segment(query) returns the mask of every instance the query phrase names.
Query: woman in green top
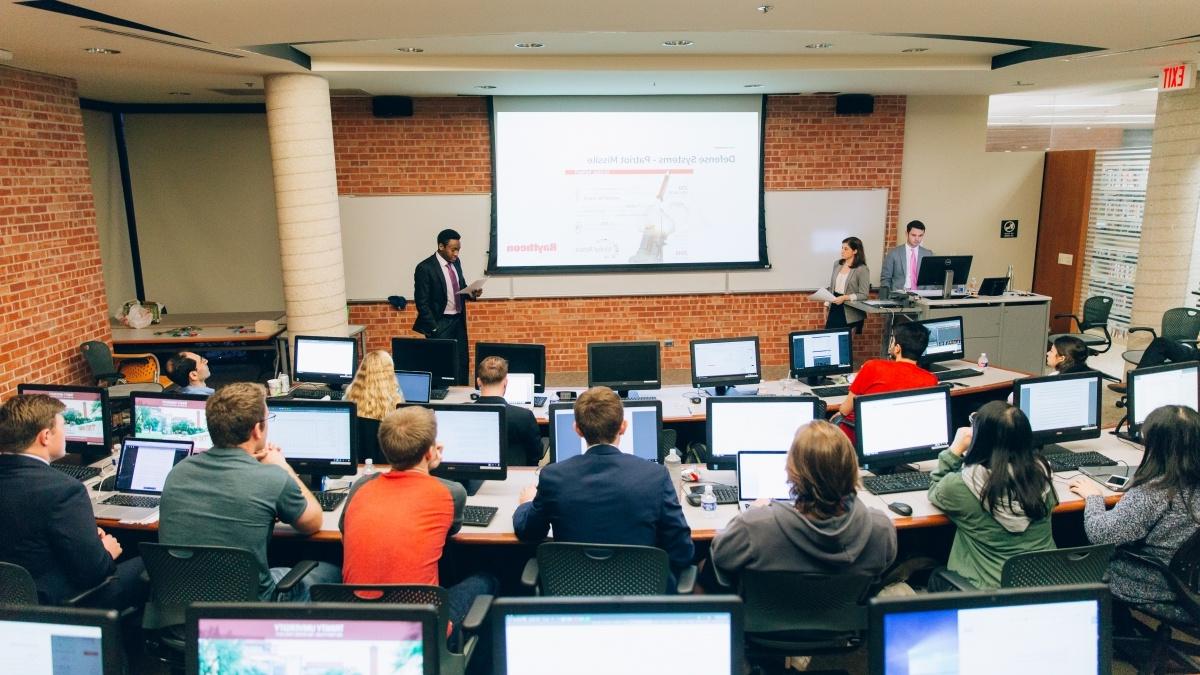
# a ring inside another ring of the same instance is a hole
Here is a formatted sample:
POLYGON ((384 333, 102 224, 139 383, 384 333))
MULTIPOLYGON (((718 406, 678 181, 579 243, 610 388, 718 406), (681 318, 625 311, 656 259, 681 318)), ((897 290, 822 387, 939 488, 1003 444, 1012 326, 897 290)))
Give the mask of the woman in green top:
POLYGON ((1007 559, 1020 553, 1055 549, 1049 515, 1058 501, 1052 486, 1052 472, 1047 462, 1034 451, 1030 422, 1020 409, 999 401, 986 404, 972 416, 972 427, 959 429, 951 446, 940 454, 937 469, 933 472, 929 500, 947 515, 957 528, 947 567, 980 588, 995 588, 999 586, 1001 568, 1007 559))

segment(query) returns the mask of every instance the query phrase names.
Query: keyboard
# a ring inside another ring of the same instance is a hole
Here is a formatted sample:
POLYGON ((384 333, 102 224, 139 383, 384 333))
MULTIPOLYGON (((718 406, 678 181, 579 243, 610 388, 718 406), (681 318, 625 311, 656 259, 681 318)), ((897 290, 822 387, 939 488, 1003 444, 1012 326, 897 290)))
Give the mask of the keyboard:
POLYGON ((1071 452, 1046 455, 1046 459, 1050 462, 1053 471, 1075 471, 1084 466, 1117 466, 1117 462, 1097 452, 1091 451, 1071 452))
POLYGON ((430 393, 430 400, 444 400, 447 396, 449 392, 449 389, 433 389, 430 393))
POLYGON ((159 507, 160 497, 123 494, 117 494, 106 499, 101 503, 109 505, 132 507, 155 508, 159 507))
POLYGON ((534 407, 544 407, 547 401, 547 396, 534 396, 534 407))
POLYGON ((464 506, 462 525, 469 526, 486 527, 493 519, 498 511, 498 507, 470 505, 464 506))
POLYGON ((304 399, 319 400, 328 396, 331 400, 343 400, 344 392, 340 390, 335 390, 304 387, 306 388, 297 388, 291 391, 291 397, 299 399, 304 399))
MULTIPOLYGON (((738 488, 734 486, 716 483, 712 483, 714 494, 718 504, 736 504, 739 500, 739 493, 738 488)), ((705 488, 704 485, 691 485, 688 490, 694 494, 703 494, 705 488)))
POLYGON ((863 477, 863 485, 871 493, 877 495, 916 491, 927 491, 931 484, 931 474, 922 472, 902 472, 900 473, 863 477))
POLYGON ((814 395, 824 398, 838 396, 846 396, 849 392, 849 386, 835 385, 836 386, 814 387, 811 389, 814 395))
POLYGON ((969 369, 947 370, 933 373, 939 382, 941 382, 984 375, 982 371, 967 368, 969 369))
POLYGON ((313 493, 323 512, 332 512, 344 501, 347 496, 347 492, 316 491, 313 493))
POLYGON ((62 464, 54 463, 50 466, 82 482, 98 476, 102 471, 97 468, 89 466, 62 464))

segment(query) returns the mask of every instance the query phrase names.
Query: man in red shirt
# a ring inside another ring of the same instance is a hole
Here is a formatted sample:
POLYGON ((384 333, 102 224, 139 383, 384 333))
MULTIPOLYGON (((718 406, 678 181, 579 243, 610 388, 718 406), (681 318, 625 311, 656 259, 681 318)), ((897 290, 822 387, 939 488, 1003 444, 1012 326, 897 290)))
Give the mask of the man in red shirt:
POLYGON ((929 332, 922 324, 906 323, 895 327, 889 347, 890 360, 874 359, 867 361, 855 377, 849 388, 849 393, 841 404, 839 411, 842 416, 839 426, 853 442, 855 438, 854 400, 857 396, 936 386, 939 384, 936 377, 918 365, 917 361, 928 346, 929 332))
MULTIPOLYGON (((443 446, 437 442, 437 422, 432 410, 413 406, 390 412, 381 421, 378 437, 380 449, 391 465, 391 471, 369 475, 356 482, 349 493, 339 526, 343 534, 343 581, 348 584, 411 584, 440 585, 438 565, 448 538, 460 529, 467 492, 462 485, 434 477, 429 474, 441 461, 443 446)), ((473 575, 448 588, 450 620, 455 627, 463 621, 476 595, 496 593, 497 581, 489 575, 473 575)))

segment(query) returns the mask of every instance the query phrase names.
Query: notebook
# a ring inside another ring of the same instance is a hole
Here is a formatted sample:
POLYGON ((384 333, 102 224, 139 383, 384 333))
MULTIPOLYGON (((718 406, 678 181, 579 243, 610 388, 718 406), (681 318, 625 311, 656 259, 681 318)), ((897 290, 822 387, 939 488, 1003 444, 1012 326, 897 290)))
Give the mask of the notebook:
POLYGON ((744 510, 757 499, 764 498, 779 501, 792 501, 791 485, 788 479, 786 467, 787 451, 740 451, 737 455, 737 474, 740 506, 744 510))
POLYGON ((97 519, 136 520, 149 516, 156 510, 167 476, 173 467, 188 456, 193 450, 193 441, 131 438, 123 440, 115 482, 116 493, 93 505, 94 514, 97 519))

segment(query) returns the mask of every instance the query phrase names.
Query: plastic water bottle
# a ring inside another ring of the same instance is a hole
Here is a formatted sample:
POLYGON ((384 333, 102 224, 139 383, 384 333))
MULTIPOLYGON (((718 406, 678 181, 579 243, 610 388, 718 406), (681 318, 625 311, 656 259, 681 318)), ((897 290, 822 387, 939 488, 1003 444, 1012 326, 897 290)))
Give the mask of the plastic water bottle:
POLYGON ((977 364, 980 368, 987 368, 989 365, 989 360, 986 352, 981 353, 979 358, 977 364))
POLYGON ((701 499, 701 508, 705 515, 714 515, 717 507, 717 501, 711 484, 706 484, 701 499))
POLYGON ((672 447, 664 459, 663 464, 668 471, 677 495, 680 493, 682 481, 681 472, 682 462, 676 448, 672 447))
POLYGON ((366 458, 365 463, 364 469, 363 471, 364 475, 370 475, 375 473, 375 469, 374 464, 372 458, 366 458))

